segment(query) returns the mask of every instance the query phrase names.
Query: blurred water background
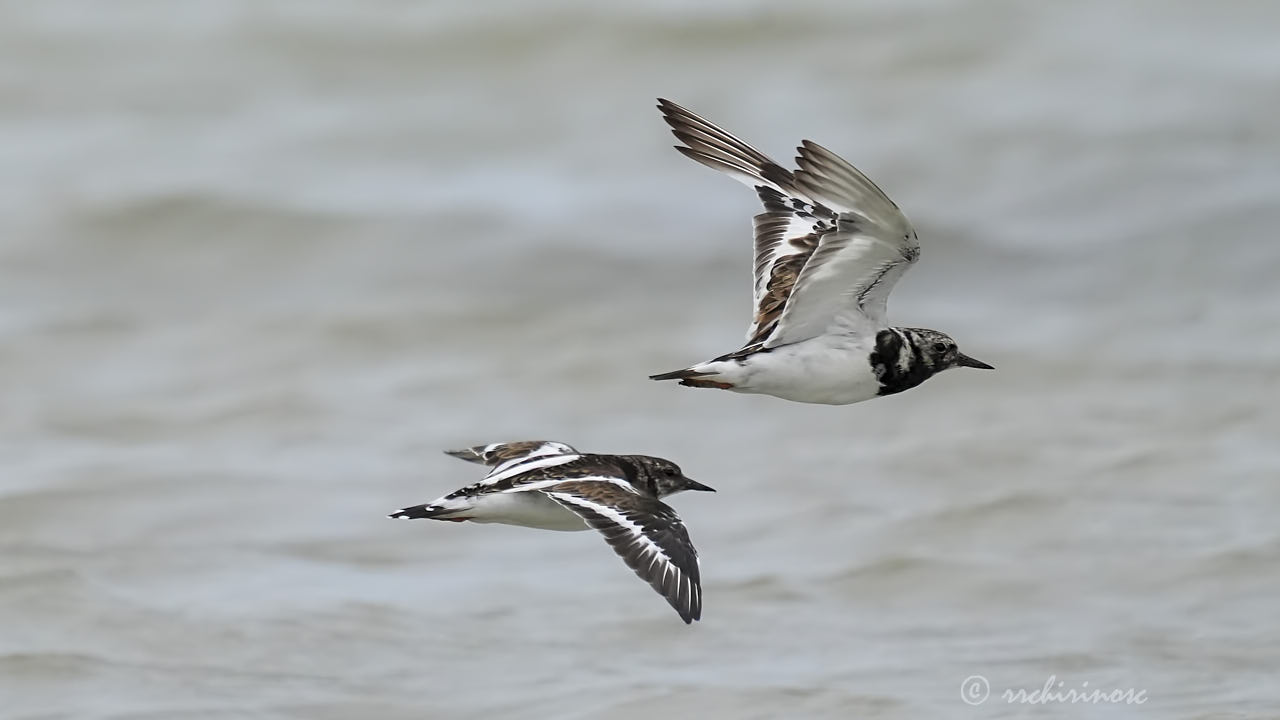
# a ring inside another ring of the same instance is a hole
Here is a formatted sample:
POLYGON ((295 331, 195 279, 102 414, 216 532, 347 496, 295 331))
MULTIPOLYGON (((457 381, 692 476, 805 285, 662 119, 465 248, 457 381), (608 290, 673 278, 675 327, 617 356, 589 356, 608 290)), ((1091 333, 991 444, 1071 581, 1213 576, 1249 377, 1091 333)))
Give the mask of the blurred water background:
POLYGON ((1278 718, 1280 554, 1280 283, 1280 6, 1240 0, 1031 3, 1002 0, 646 3, 516 2, 86 0, 0 3, 0 717, 16 719, 413 718, 1278 718), (748 319, 751 193, 678 155, 652 101, 670 96, 785 160, 801 137, 816 139, 862 167, 910 214, 922 237, 924 260, 897 286, 891 320, 946 330, 997 372, 953 371, 907 394, 840 409, 654 384, 644 377, 737 348, 748 319), (438 452, 465 443, 545 437, 594 451, 662 454, 721 492, 674 497, 704 560, 705 621, 688 628, 594 536, 505 527, 388 522, 385 513, 476 480, 476 470, 438 452), (1069 687, 1145 689, 1144 705, 1007 704, 1002 689, 1042 687, 1051 675, 1069 687), (962 680, 986 676, 993 696, 977 707, 961 701, 962 680))

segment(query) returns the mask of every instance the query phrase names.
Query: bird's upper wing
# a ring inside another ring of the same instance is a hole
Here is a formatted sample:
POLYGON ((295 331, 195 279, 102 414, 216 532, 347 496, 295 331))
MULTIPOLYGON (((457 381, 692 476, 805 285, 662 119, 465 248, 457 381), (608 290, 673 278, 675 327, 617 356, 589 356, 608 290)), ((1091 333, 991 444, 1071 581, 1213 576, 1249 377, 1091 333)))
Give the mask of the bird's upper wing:
POLYGON ((516 457, 494 466, 482 480, 458 489, 443 498, 448 499, 498 492, 510 492, 531 489, 565 479, 601 475, 599 463, 591 460, 592 456, 575 453, 568 454, 530 454, 516 457))
POLYGON ((471 462, 496 467, 513 460, 539 456, 573 454, 578 452, 572 447, 562 442, 541 440, 539 441, 524 441, 504 443, 493 443, 454 450, 445 450, 446 454, 471 462))
POLYGON ((886 301, 893 284, 920 253, 914 230, 896 205, 861 172, 826 149, 806 140, 798 149, 798 171, 788 171, 767 156, 716 125, 672 102, 660 99, 659 106, 674 134, 685 144, 675 149, 756 189, 766 211, 755 216, 754 315, 747 334, 747 345, 773 347, 821 335, 835 326, 869 333, 883 326, 886 301))
POLYGON ((585 480, 563 482, 542 490, 549 497, 580 516, 591 527, 601 532, 609 544, 635 573, 664 597, 686 623, 700 619, 702 603, 698 557, 684 526, 674 509, 657 499, 630 491, 613 482, 585 480))

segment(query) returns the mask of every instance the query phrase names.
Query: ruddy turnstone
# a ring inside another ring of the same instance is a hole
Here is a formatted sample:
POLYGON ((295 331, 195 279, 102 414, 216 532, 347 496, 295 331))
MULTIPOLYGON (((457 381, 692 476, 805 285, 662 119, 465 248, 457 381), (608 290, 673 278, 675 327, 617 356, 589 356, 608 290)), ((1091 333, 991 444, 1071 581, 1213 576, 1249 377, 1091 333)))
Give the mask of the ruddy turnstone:
POLYGON ((921 253, 916 233, 901 210, 866 176, 832 152, 806 139, 798 149, 797 170, 790 172, 732 134, 676 104, 660 98, 658 106, 682 146, 675 146, 682 154, 756 189, 765 211, 755 216, 754 313, 744 348, 691 367, 651 376, 655 380, 679 380, 682 385, 770 395, 799 402, 841 405, 897 393, 915 387, 937 373, 953 367, 994 368, 960 352, 951 336, 936 330, 887 326, 885 318, 887 298, 896 282, 921 253))
POLYGON ((560 531, 596 529, 634 572, 662 594, 687 624, 700 619, 702 604, 698 556, 676 511, 658 499, 683 490, 714 490, 683 475, 678 465, 661 458, 642 455, 609 455, 580 453, 567 444, 550 441, 529 441, 478 446, 446 453, 492 468, 485 478, 428 503, 402 509, 388 517, 500 523, 560 531))

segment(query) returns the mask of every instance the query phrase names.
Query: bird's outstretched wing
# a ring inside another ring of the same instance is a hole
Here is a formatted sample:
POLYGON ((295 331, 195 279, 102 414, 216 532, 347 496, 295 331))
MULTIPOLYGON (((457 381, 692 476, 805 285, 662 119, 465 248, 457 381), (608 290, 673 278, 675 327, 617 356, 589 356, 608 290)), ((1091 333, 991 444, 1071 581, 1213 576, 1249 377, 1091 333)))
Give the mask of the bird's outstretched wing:
POLYGON ((895 204, 867 177, 833 153, 807 140, 798 148, 797 171, 790 172, 753 147, 709 121, 670 101, 659 99, 659 107, 676 137, 685 144, 675 149, 702 164, 725 173, 756 190, 766 211, 755 216, 754 315, 747 333, 747 346, 774 347, 807 339, 834 330, 871 333, 883 327, 888 294, 905 269, 919 257, 919 246, 913 228, 895 204))
POLYGON ((700 619, 702 603, 698 557, 684 526, 674 509, 659 500, 627 490, 615 483, 584 480, 563 482, 541 492, 580 516, 591 527, 601 532, 609 544, 635 573, 664 597, 686 623, 700 619))

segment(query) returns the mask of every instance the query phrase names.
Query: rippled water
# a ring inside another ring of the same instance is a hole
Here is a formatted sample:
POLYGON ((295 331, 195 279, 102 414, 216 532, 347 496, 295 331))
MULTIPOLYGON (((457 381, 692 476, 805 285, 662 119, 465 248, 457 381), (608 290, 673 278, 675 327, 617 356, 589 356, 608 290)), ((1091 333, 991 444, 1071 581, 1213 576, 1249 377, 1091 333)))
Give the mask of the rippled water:
POLYGON ((1280 414, 1273 399, 1280 376, 1280 130, 1280 10, 1262 3, 952 1, 601 6, 585 3, 238 2, 179 4, 156 1, 9 3, 0 7, 0 710, 4 718, 570 718, 1275 717, 1280 577, 1280 414), (815 138, 863 167, 913 216, 926 251, 893 298, 894 321, 946 330, 998 372, 950 372, 905 395, 837 409, 652 384, 644 376, 736 348, 747 320, 750 193, 675 154, 651 99, 661 94, 693 107, 780 157, 802 137, 815 138), (466 443, 550 436, 590 450, 663 454, 721 492, 674 497, 704 558, 705 620, 688 628, 594 536, 503 527, 386 522, 384 513, 475 480, 475 470, 437 452, 466 443), (1052 677, 1070 687, 1145 689, 1144 705, 1008 704, 1004 689, 1039 689, 1052 677), (961 701, 962 680, 985 676, 993 695, 978 708, 961 701))

